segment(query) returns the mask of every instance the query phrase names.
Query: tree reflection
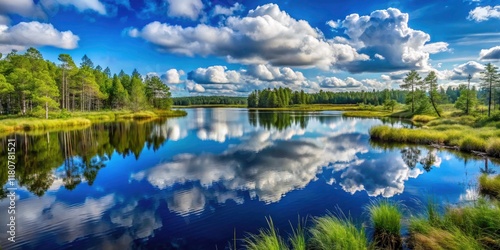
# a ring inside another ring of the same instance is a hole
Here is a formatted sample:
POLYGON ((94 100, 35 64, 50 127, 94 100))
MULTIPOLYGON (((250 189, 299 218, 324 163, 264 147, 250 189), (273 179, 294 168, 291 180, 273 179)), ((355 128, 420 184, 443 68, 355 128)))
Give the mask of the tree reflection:
POLYGON ((304 130, 307 126, 308 122, 311 117, 307 112, 284 112, 262 111, 250 111, 248 113, 249 123, 253 126, 260 126, 269 129, 273 128, 281 131, 286 129, 292 126, 297 125, 304 130))
MULTIPOLYGON (((133 121, 117 123, 96 124, 87 129, 37 134, 30 134, 24 133, 15 135, 16 145, 16 178, 18 184, 38 196, 43 196, 47 190, 51 187, 56 179, 60 179, 66 189, 73 190, 81 183, 85 181, 90 185, 94 183, 100 169, 104 168, 114 152, 124 157, 133 154, 137 160, 144 147, 151 148, 156 152, 167 139, 167 134, 161 132, 167 130, 165 118, 151 122, 139 122, 133 121)), ((6 168, 1 168, 0 173, 0 183, 5 184, 8 180, 6 168)), ((0 162, 3 166, 7 165, 7 157, 1 157, 0 162)), ((7 155, 7 148, 3 147, 0 150, 0 155, 7 155)), ((1 138, 0 143, 5 146, 8 138, 1 138)))
POLYGON ((492 175, 490 174, 494 174, 497 172, 494 170, 489 168, 488 163, 489 159, 488 158, 484 158, 484 168, 480 168, 480 172, 483 174, 492 175))
POLYGON ((426 156, 421 159, 420 162, 425 171, 428 172, 430 171, 436 162, 437 158, 435 151, 435 149, 433 149, 428 151, 426 156))
POLYGON ((415 168, 417 163, 419 163, 420 159, 421 151, 418 147, 413 146, 409 146, 401 150, 401 156, 405 164, 411 169, 415 168))

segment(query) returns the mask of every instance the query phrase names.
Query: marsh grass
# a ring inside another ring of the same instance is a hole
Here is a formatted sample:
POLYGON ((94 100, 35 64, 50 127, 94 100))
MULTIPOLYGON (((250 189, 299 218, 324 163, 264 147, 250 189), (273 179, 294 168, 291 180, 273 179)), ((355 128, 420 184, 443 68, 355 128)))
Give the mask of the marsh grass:
POLYGON ((500 174, 493 177, 488 177, 488 175, 484 174, 479 178, 479 189, 480 193, 489 197, 492 198, 496 199, 500 201, 500 174))
POLYGON ((19 131, 46 131, 55 129, 70 128, 85 128, 96 122, 106 122, 130 119, 138 120, 155 118, 160 117, 172 117, 185 116, 187 112, 180 110, 157 110, 153 111, 144 111, 133 113, 129 111, 110 111, 88 112, 77 112, 69 113, 63 110, 60 115, 51 117, 66 117, 64 118, 60 118, 42 119, 34 117, 0 119, 0 133, 4 134, 19 131))
POLYGON ((427 207, 427 212, 426 216, 421 215, 410 219, 409 228, 410 235, 408 244, 411 249, 500 249, 500 207, 497 203, 483 199, 480 199, 471 205, 466 205, 459 207, 447 207, 442 215, 438 211, 436 203, 430 202, 427 207))
POLYGON ((285 241, 283 239, 279 234, 273 223, 272 218, 266 219, 269 229, 261 229, 258 234, 251 234, 247 236, 244 240, 244 244, 246 249, 251 250, 287 250, 288 248, 285 241))
POLYGON ((399 204, 385 200, 382 200, 377 202, 373 202, 367 206, 367 211, 369 212, 370 218, 371 223, 374 229, 373 241, 378 248, 385 249, 402 249, 402 240, 400 235, 402 214, 399 204))
POLYGON ((480 129, 456 124, 454 125, 439 125, 434 127, 428 128, 411 129, 405 128, 395 128, 383 125, 381 126, 376 126, 370 129, 370 133, 371 139, 389 142, 404 143, 427 144, 443 144, 449 146, 457 146, 461 151, 468 152, 476 151, 483 152, 490 156, 496 157, 500 157, 500 131, 493 128, 482 128, 480 129))
POLYGON ((364 229, 358 229, 349 218, 343 216, 340 218, 330 214, 323 217, 318 217, 314 219, 314 226, 309 230, 312 236, 311 241, 312 249, 325 250, 337 250, 350 249, 354 250, 363 249, 367 249, 367 244, 368 244, 364 229))
POLYGON ((292 233, 289 237, 289 241, 293 250, 306 250, 307 248, 307 239, 305 225, 306 227, 308 217, 307 216, 303 219, 300 219, 300 216, 298 219, 298 223, 296 228, 295 229, 291 223, 290 224, 292 232, 292 233))
POLYGON ((437 119, 438 118, 433 116, 427 115, 415 115, 414 117, 413 115, 412 121, 414 122, 427 123, 433 120, 437 119))
POLYGON ((83 118, 54 119, 45 120, 34 118, 18 118, 16 119, 8 119, 0 120, 0 132, 12 132, 20 130, 28 131, 41 130, 45 130, 62 127, 80 127, 84 128, 90 126, 91 122, 90 120, 83 118))

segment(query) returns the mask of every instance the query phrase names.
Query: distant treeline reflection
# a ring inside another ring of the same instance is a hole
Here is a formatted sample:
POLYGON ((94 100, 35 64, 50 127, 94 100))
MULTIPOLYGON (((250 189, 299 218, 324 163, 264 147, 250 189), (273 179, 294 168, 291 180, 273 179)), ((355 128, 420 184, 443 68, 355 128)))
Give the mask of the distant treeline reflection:
MULTIPOLYGON (((133 154, 137 160, 145 145, 149 148, 156 150, 167 140, 168 134, 165 124, 165 120, 161 119, 150 122, 128 122, 101 124, 96 124, 89 128, 82 130, 65 131, 37 134, 19 134, 15 135, 16 143, 16 178, 18 185, 24 187, 37 196, 43 196, 57 178, 67 190, 72 190, 79 184, 86 180, 88 185, 92 185, 100 169, 106 166, 107 161, 111 158, 114 152, 125 157, 133 154), (54 172, 55 168, 59 170, 54 172)), ((4 186, 8 180, 7 168, 1 168, 0 173, 0 182, 4 186)), ((7 157, 0 157, 0 163, 3 167, 7 165, 7 157)), ((0 155, 7 155, 6 148, 1 146, 0 155)), ((0 143, 5 146, 8 138, 0 138, 0 143)), ((1 196, 4 198, 6 190, 2 190, 1 196)))

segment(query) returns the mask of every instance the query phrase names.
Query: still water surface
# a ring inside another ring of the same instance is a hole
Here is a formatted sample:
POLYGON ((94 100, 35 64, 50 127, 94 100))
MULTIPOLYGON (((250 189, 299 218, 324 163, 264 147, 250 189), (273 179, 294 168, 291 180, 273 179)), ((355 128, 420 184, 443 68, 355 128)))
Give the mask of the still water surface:
MULTIPOLYGON (((494 163, 482 159, 429 148, 404 145, 394 146, 370 142, 368 132, 372 126, 386 123, 392 126, 408 126, 398 121, 383 121, 379 119, 346 118, 337 112, 302 113, 298 112, 250 112, 245 109, 189 109, 187 117, 149 122, 137 122, 98 124, 87 129, 35 135, 17 135, 17 176, 19 184, 16 218, 16 245, 8 244, 5 229, 1 233, 0 243, 7 249, 223 249, 233 242, 235 232, 238 240, 248 232, 255 233, 266 224, 265 217, 270 215, 282 234, 289 232, 289 221, 295 224, 298 216, 317 216, 340 209, 360 222, 367 217, 363 207, 375 199, 386 198, 403 203, 409 210, 418 212, 425 201, 431 197, 447 204, 454 204, 476 199, 477 178, 481 172, 495 173, 500 170, 494 163)), ((1 225, 6 221, 8 200, 4 198, 0 201, 1 225)), ((8 174, 1 168, 0 180, 6 184, 8 174)), ((7 138, 2 138, 1 156, 6 156, 5 147, 7 138)))

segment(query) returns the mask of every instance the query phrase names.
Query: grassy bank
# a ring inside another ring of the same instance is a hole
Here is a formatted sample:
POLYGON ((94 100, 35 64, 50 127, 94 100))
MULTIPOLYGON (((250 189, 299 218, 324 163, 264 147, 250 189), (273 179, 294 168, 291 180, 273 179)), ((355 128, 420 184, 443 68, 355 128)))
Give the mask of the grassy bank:
POLYGON ((154 119, 160 117, 178 117, 185 116, 187 112, 180 110, 155 110, 151 111, 142 111, 138 112, 126 111, 112 111, 90 112, 55 113, 48 119, 44 119, 33 117, 21 117, 2 119, 0 118, 0 134, 6 134, 18 131, 41 131, 65 128, 84 128, 89 126, 93 123, 102 122, 108 122, 133 119, 137 120, 148 119, 154 119))
POLYGON ((429 202, 426 212, 404 218, 399 204, 393 203, 386 200, 373 203, 366 208, 374 234, 368 238, 364 228, 356 226, 350 219, 342 215, 338 216, 330 214, 325 216, 313 218, 311 227, 305 229, 301 223, 297 229, 292 228, 292 234, 287 238, 282 237, 269 218, 268 223, 269 229, 263 229, 257 234, 250 234, 244 240, 245 249, 258 250, 302 250, 309 249, 320 250, 351 249, 355 250, 362 249, 401 249, 405 246, 410 249, 500 249, 500 203, 481 198, 472 204, 467 204, 457 207, 448 206, 444 208, 444 213, 435 203, 429 202), (402 221, 407 221, 409 232, 404 240, 401 235, 402 221))
POLYGON ((447 207, 443 214, 438 213, 434 204, 428 205, 427 213, 410 219, 409 230, 410 234, 409 245, 412 249, 500 249, 500 206, 497 202, 481 199, 470 205, 459 207, 447 207))
POLYGON ((438 118, 426 115, 417 115, 413 117, 413 122, 422 125, 418 128, 413 129, 403 128, 396 128, 385 126, 379 126, 373 127, 370 131, 371 139, 386 142, 426 144, 436 144, 457 149, 464 152, 472 152, 484 156, 488 156, 500 158, 500 113, 496 113, 490 117, 480 116, 451 116, 443 118, 438 118))

